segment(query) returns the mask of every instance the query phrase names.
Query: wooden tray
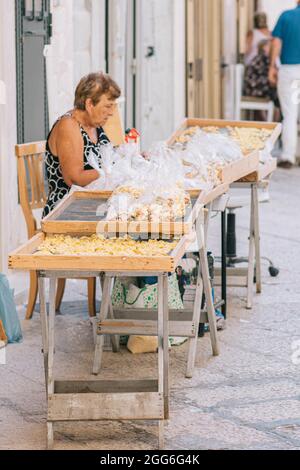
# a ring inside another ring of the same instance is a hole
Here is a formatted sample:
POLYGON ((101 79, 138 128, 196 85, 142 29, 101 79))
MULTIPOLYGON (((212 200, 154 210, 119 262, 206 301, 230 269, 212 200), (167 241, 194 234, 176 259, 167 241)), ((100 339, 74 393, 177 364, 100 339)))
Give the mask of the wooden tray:
POLYGON ((241 182, 259 182, 264 180, 264 179, 269 177, 277 168, 277 161, 275 158, 271 158, 265 163, 259 163, 259 169, 254 172, 239 180, 241 182))
POLYGON ((229 189, 229 186, 226 182, 225 184, 221 184, 210 190, 205 191, 193 190, 188 190, 189 193, 192 199, 194 197, 199 196, 199 203, 206 205, 214 201, 221 196, 226 193, 229 189))
MULTIPOLYGON (((273 146, 280 135, 282 128, 281 124, 276 123, 249 121, 233 121, 208 119, 187 118, 168 140, 168 145, 172 145, 176 142, 177 137, 181 135, 183 131, 190 127, 198 126, 201 127, 211 127, 209 126, 224 128, 228 126, 244 128, 263 128, 272 130, 272 134, 266 141, 265 146, 273 146)), ((229 184, 239 180, 244 177, 253 173, 259 169, 259 155, 260 151, 257 150, 250 153, 240 160, 231 163, 222 169, 221 178, 222 182, 229 184)))
POLYGON ((35 254, 38 247, 44 240, 45 234, 39 233, 25 244, 10 254, 8 262, 9 269, 15 269, 28 271, 32 270, 39 271, 72 271, 85 272, 120 271, 124 272, 131 271, 160 272, 174 272, 177 265, 185 253, 189 245, 193 242, 194 238, 187 236, 182 237, 173 251, 167 256, 154 256, 150 257, 138 256, 101 256, 100 254, 70 255, 39 255, 35 254))
POLYGON ((161 223, 142 221, 120 222, 103 220, 106 215, 105 206, 101 210, 101 204, 105 205, 112 192, 110 191, 77 191, 72 193, 62 200, 52 212, 42 220, 41 225, 43 233, 53 233, 58 234, 71 233, 75 234, 108 233, 152 233, 175 234, 179 235, 189 233, 204 203, 202 202, 201 197, 205 199, 204 194, 199 191, 191 191, 192 207, 191 213, 182 220, 171 222, 161 223))

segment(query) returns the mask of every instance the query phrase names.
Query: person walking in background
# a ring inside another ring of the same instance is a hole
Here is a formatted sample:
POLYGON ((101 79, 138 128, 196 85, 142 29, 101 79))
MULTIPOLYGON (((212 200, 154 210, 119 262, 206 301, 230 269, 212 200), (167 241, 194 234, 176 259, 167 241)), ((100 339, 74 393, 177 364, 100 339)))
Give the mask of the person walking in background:
MULTIPOLYGON (((246 69, 244 81, 244 95, 251 97, 266 98, 272 100, 277 110, 277 115, 274 120, 279 120, 280 116, 280 110, 279 112, 280 105, 277 93, 276 87, 271 85, 269 81, 270 53, 271 40, 265 39, 260 42, 258 46, 258 53, 247 67, 246 69)), ((259 120, 266 120, 266 115, 264 111, 260 111, 258 117, 259 120)))
POLYGON ((246 43, 246 50, 244 60, 245 65, 248 66, 258 54, 258 46, 261 41, 271 39, 271 33, 268 27, 267 20, 267 16, 264 12, 259 12, 254 15, 254 30, 248 32, 246 43))
POLYGON ((296 8, 283 12, 278 21, 272 34, 273 38, 272 45, 271 61, 269 73, 269 80, 272 85, 278 84, 278 92, 283 118, 283 125, 282 142, 283 146, 282 153, 279 163, 279 167, 289 169, 295 164, 297 147, 298 131, 299 95, 296 88, 300 86, 300 0, 298 0, 296 8), (278 70, 277 65, 279 56, 281 63, 278 70))
POLYGON ((183 270, 182 266, 178 266, 176 269, 177 279, 182 302, 183 300, 183 299, 185 291, 186 281, 186 277, 183 271, 183 270))

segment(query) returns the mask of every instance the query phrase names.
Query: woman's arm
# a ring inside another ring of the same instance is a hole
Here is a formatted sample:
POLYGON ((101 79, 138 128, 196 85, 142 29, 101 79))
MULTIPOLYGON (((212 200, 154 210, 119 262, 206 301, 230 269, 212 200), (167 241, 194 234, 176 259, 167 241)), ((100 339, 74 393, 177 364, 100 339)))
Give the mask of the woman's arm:
POLYGON ((249 31, 247 34, 246 41, 245 55, 247 55, 251 52, 252 48, 253 40, 253 31, 249 31))
POLYGON ((78 185, 83 187, 99 178, 99 173, 95 170, 85 170, 84 167, 83 155, 84 147, 82 137, 77 122, 72 119, 62 119, 57 125, 56 145, 57 155, 59 159, 62 173, 65 182, 68 186, 72 186, 72 184, 78 185))
POLYGON ((272 41, 271 56, 269 72, 269 81, 272 86, 276 86, 277 85, 278 77, 278 70, 276 64, 280 56, 281 51, 282 47, 282 42, 280 38, 274 37, 272 41))

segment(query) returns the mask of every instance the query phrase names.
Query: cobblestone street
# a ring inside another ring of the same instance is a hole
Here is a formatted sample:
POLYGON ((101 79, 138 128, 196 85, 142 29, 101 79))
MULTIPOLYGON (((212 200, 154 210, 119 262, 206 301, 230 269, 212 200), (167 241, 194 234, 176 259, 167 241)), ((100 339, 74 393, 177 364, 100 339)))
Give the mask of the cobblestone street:
MULTIPOLYGON (((300 449, 300 356, 292 347, 300 349, 300 265, 300 219, 299 214, 300 192, 300 167, 290 171, 278 170, 272 180, 270 190, 271 201, 260 205, 261 239, 261 255, 270 257, 281 270, 277 279, 269 276, 267 264, 263 263, 263 293, 254 296, 253 311, 245 310, 245 288, 229 288, 227 328, 219 333, 221 355, 212 358, 209 337, 199 338, 195 372, 192 379, 184 379, 187 344, 171 348, 170 357, 171 394, 170 419, 165 428, 166 449, 300 449)), ((22 344, 7 346, 7 365, 0 367, 0 449, 44 449, 46 444, 46 405, 39 314, 34 314, 32 321, 23 321, 25 308, 19 306, 24 336, 22 344)), ((91 377, 86 373, 91 370, 93 349, 92 332, 85 301, 86 284, 80 285, 80 294, 75 280, 69 281, 65 298, 68 312, 56 317, 57 329, 55 363, 57 375, 72 377, 91 377), (70 302, 73 302, 74 311, 70 313, 70 302)), ((107 422, 103 423, 59 424, 55 426, 55 449, 157 449, 157 423, 107 422)), ((117 378, 151 377, 156 359, 155 354, 133 355, 124 348, 118 353, 104 352, 102 377, 117 378)), ((243 256, 247 253, 249 206, 237 211, 238 252, 243 256)), ((210 227, 209 248, 218 254, 219 244, 219 222, 216 218, 210 227)))

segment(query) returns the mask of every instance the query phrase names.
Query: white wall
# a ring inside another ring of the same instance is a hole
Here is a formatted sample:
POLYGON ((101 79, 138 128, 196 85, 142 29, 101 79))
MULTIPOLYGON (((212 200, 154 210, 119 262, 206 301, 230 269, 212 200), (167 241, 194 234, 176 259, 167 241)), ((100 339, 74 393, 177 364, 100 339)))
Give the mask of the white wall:
POLYGON ((259 5, 259 10, 262 11, 266 12, 268 16, 269 27, 271 30, 274 28, 277 21, 281 13, 286 10, 291 9, 295 7, 297 3, 296 0, 260 0, 259 5))
POLYGON ((51 8, 53 19, 53 34, 50 45, 45 48, 46 61, 50 126, 61 115, 73 107, 74 95, 75 88, 81 77, 93 71, 105 70, 104 51, 104 27, 105 23, 104 6, 104 0, 51 0, 51 8))
POLYGON ((15 51, 15 13, 14 2, 8 2, 5 0, 0 0, 0 78, 6 86, 6 104, 0 105, 0 203, 0 270, 5 273, 8 273, 7 264, 7 259, 8 253, 22 242, 26 237, 25 222, 18 201, 17 170, 16 159, 14 155, 14 146, 17 140, 16 123, 16 74, 15 51))

